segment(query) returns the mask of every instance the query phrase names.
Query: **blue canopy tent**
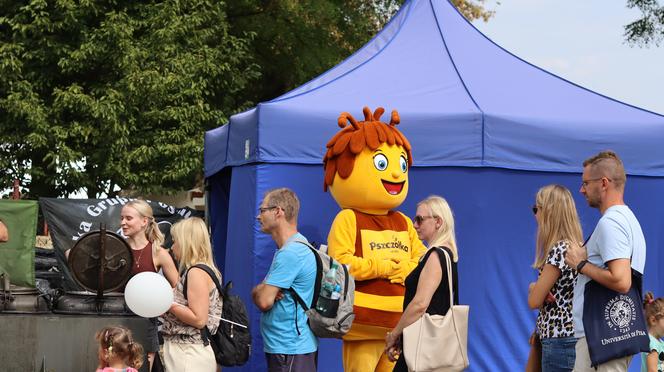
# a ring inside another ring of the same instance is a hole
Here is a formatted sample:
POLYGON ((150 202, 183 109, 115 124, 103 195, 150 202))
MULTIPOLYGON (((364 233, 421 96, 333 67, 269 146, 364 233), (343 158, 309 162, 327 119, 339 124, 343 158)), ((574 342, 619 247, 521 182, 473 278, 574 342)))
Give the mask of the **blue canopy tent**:
MULTIPOLYGON (((227 280, 234 280, 235 290, 250 304, 250 289, 263 279, 276 248, 270 237, 261 233, 254 217, 263 195, 269 188, 292 187, 302 202, 298 228, 311 240, 325 243, 331 222, 340 209, 329 194, 324 193, 322 161, 326 143, 339 129, 335 120, 343 110, 362 118, 361 107, 397 109, 402 119, 399 128, 413 144, 414 167, 410 169, 411 190, 400 210, 413 216, 416 202, 433 193, 446 197, 455 212, 460 253, 459 273, 461 302, 470 305, 470 371, 511 371, 523 368, 528 352, 527 338, 534 327, 535 313, 527 308, 527 285, 537 277, 532 268, 536 224, 530 210, 537 188, 550 183, 560 183, 574 191, 585 234, 590 233, 600 214, 587 206, 578 191, 583 160, 601 150, 612 148, 622 157, 629 175, 626 200, 640 220, 649 246, 644 287, 660 295, 664 292, 664 280, 658 270, 664 263, 660 233, 664 227, 657 215, 664 205, 660 191, 664 184, 664 117, 597 94, 547 72, 516 57, 489 40, 464 19, 449 2, 441 0, 414 0, 406 2, 386 27, 366 45, 336 67, 289 93, 232 117, 229 124, 205 133, 205 173, 209 186, 209 214, 216 256, 227 280)), ((319 352, 319 365, 323 371, 341 371, 340 341, 323 339, 319 352)), ((251 305, 251 328, 255 341, 253 358, 242 370, 265 370, 259 327, 259 312, 251 305)))

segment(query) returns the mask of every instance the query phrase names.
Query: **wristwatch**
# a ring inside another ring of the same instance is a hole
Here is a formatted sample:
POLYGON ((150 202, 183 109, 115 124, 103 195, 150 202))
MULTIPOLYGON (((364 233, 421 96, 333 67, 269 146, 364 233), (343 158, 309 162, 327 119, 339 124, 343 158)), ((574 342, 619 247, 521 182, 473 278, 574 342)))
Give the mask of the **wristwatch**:
POLYGON ((587 260, 582 260, 576 267, 576 269, 577 273, 581 273, 582 268, 588 263, 590 262, 586 259, 587 260))

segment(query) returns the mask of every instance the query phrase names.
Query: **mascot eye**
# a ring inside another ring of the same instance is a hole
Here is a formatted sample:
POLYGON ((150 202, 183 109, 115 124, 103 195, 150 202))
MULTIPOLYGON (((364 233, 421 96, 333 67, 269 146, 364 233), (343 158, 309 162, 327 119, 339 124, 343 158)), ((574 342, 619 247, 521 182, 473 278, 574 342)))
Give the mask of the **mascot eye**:
POLYGON ((400 166, 403 173, 405 173, 407 172, 407 168, 408 166, 406 158, 404 156, 400 156, 400 166))
POLYGON ((379 171, 383 171, 387 168, 388 164, 388 161, 385 155, 381 154, 378 154, 373 157, 374 165, 379 171))

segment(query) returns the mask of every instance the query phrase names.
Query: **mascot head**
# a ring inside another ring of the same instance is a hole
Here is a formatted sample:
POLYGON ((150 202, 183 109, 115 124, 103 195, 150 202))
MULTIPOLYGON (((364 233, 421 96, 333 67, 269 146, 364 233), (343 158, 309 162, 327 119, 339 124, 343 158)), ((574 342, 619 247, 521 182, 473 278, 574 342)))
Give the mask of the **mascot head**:
POLYGON ((384 214, 400 205, 406 198, 408 191, 408 170, 412 164, 411 146, 407 139, 396 127, 400 120, 397 112, 393 110, 389 124, 380 121, 380 117, 384 112, 384 108, 377 108, 373 114, 368 107, 364 107, 363 112, 366 120, 358 122, 346 111, 338 117, 338 124, 342 129, 327 144, 327 150, 324 160, 325 179, 324 190, 328 188, 339 206, 343 208, 353 209, 372 214, 384 214))

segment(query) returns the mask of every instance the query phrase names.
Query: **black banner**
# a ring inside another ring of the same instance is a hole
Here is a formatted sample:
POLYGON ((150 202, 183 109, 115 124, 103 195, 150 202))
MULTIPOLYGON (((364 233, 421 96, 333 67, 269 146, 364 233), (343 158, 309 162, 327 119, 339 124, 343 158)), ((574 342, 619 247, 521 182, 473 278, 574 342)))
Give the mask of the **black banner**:
MULTIPOLYGON (((90 232, 99 230, 100 224, 104 224, 107 230, 123 235, 120 226, 120 218, 122 206, 135 198, 118 197, 103 199, 74 199, 40 198, 39 202, 50 232, 59 265, 65 274, 66 281, 65 290, 81 290, 74 281, 69 273, 64 252, 73 247, 80 237, 90 232)), ((161 231, 165 237, 164 247, 169 249, 172 244, 170 233, 170 228, 177 220, 194 216, 203 217, 203 212, 188 208, 177 208, 163 203, 146 200, 153 210, 154 217, 161 231)))

